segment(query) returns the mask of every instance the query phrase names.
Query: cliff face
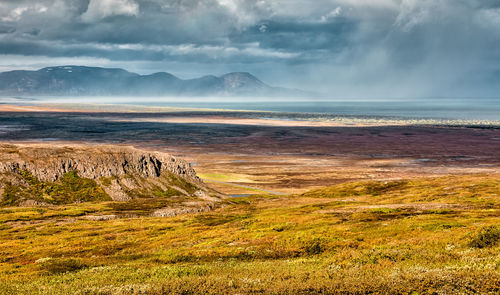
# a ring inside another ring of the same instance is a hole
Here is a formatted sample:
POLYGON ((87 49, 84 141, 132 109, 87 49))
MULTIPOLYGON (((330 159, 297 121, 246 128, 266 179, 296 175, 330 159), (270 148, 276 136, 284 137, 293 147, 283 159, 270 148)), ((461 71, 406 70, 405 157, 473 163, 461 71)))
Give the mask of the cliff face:
POLYGON ((145 152, 133 148, 105 146, 93 147, 66 147, 56 148, 52 146, 35 145, 28 148, 19 145, 15 146, 7 145, 0 149, 0 172, 17 172, 25 169, 41 181, 55 181, 67 173, 76 170, 81 178, 98 179, 102 177, 116 177, 128 175, 135 175, 143 177, 159 177, 166 171, 195 182, 200 182, 195 172, 187 162, 164 153, 145 152))
POLYGON ((50 203, 57 204, 84 201, 105 200, 124 201, 140 198, 153 198, 172 199, 186 197, 210 201, 217 201, 217 194, 209 190, 197 176, 193 168, 185 161, 164 153, 144 151, 129 147, 105 146, 64 146, 32 144, 24 145, 6 145, 0 145, 0 204, 9 205, 17 205, 29 200, 38 203, 50 203))

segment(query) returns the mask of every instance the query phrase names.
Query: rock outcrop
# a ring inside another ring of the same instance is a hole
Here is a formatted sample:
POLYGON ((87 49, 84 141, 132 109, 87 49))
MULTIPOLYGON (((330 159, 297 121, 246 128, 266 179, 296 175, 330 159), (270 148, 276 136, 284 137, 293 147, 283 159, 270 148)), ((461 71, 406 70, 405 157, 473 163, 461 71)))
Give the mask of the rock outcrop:
POLYGON ((159 177, 165 172, 169 172, 197 183, 201 182, 192 167, 185 161, 164 153, 142 151, 134 148, 110 146, 94 146, 84 147, 66 146, 58 148, 48 145, 4 145, 0 150, 0 172, 17 172, 21 170, 26 170, 41 181, 55 181, 68 172, 77 170, 80 177, 92 179, 98 179, 104 177, 117 177, 127 175, 135 175, 145 177, 159 177))
POLYGON ((35 205, 49 203, 56 204, 110 199, 116 201, 127 201, 133 199, 140 199, 155 198, 165 200, 178 200, 177 204, 182 203, 182 198, 197 199, 206 203, 218 202, 219 195, 205 186, 188 162, 165 153, 144 151, 130 147, 101 145, 74 145, 24 144, 2 144, 0 148, 0 204, 14 205, 31 204, 35 205))

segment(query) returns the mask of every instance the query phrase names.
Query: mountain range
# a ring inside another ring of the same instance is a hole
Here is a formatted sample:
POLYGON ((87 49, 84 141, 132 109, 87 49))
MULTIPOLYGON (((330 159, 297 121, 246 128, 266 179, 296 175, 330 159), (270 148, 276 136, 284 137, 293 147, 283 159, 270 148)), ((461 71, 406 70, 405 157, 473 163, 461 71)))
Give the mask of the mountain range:
POLYGON ((34 71, 22 70, 9 71, 0 73, 0 95, 69 96, 215 96, 282 96, 293 97, 309 95, 308 93, 298 90, 269 86, 248 72, 234 72, 219 76, 209 75, 194 79, 183 80, 169 73, 161 72, 148 75, 142 75, 117 68, 109 68, 78 66, 53 66, 34 71))

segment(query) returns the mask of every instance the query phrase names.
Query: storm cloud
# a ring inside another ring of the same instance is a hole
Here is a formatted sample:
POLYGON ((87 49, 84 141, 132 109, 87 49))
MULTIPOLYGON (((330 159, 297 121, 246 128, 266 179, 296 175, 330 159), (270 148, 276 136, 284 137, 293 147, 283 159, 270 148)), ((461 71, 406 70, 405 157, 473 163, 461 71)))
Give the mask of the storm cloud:
POLYGON ((500 73, 500 0, 217 0, 0 0, 0 70, 31 69, 52 65, 68 64, 121 67, 141 73, 165 71, 187 78, 210 74, 220 74, 231 71, 249 71, 271 84, 320 91, 339 98, 358 97, 469 97, 498 96, 500 73))

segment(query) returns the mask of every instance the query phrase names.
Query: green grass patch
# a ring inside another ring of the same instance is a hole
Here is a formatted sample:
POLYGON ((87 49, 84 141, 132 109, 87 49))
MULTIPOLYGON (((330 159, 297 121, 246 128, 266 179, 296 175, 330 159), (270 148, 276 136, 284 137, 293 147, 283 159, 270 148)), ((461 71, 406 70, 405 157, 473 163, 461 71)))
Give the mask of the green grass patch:
POLYGON ((184 190, 190 194, 194 194, 198 189, 196 186, 184 179, 174 174, 170 173, 169 173, 167 177, 168 177, 168 181, 171 185, 176 186, 184 190))
POLYGON ((169 187, 165 190, 162 189, 158 187, 156 187, 152 190, 152 194, 157 197, 162 198, 168 198, 174 196, 182 196, 183 194, 177 190, 171 187, 169 187))
POLYGON ((52 204, 66 204, 78 202, 90 202, 111 200, 102 188, 93 180, 79 177, 77 171, 68 172, 55 182, 40 181, 28 171, 22 170, 18 173, 17 177, 24 181, 25 185, 21 184, 14 185, 10 182, 5 183, 5 186, 1 206, 13 206, 17 205, 23 200, 32 200, 52 204))

